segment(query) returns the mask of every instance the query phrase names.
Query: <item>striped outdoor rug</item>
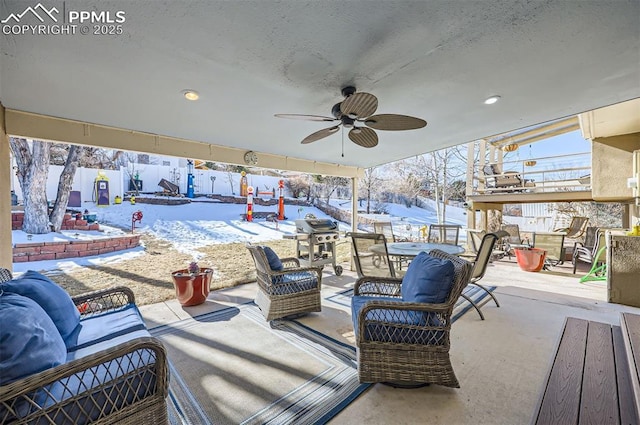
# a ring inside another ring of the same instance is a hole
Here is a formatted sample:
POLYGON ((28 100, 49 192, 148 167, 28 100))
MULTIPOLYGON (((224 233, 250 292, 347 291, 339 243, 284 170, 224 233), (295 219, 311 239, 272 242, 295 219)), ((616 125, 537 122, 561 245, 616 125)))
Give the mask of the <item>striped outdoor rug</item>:
MULTIPOLYGON (((294 320, 277 320, 267 323, 255 304, 247 303, 242 305, 203 315, 153 329, 151 333, 163 341, 170 359, 169 416, 172 425, 245 424, 325 424, 366 390, 372 384, 359 384, 355 348, 335 340, 294 320)), ((325 299, 349 307, 353 290, 348 289, 325 299)), ((477 287, 466 287, 465 292, 481 306, 490 298, 477 287)), ((456 320, 473 307, 462 298, 456 305, 452 321, 456 320)))
POLYGON ((152 334, 162 340, 167 349, 170 361, 170 394, 168 399, 170 422, 176 424, 325 424, 370 386, 358 383, 355 349, 309 328, 294 320, 279 320, 267 323, 257 307, 251 303, 181 321, 152 330, 152 334))

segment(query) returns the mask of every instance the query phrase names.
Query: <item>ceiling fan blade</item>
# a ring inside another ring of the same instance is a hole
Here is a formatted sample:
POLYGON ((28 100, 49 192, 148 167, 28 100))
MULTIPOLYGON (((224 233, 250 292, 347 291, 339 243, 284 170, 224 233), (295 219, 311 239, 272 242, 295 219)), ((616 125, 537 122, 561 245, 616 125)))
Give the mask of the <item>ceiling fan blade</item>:
POLYGON ((340 109, 343 115, 346 115, 352 118, 363 118, 368 117, 375 112, 378 106, 378 101, 376 97, 369 93, 360 92, 349 96, 341 103, 340 109))
POLYGON ((378 137, 376 133, 372 130, 368 128, 362 127, 352 128, 348 135, 351 140, 356 144, 363 147, 368 148, 375 147, 378 143, 378 137))
POLYGON ((321 121, 330 122, 337 120, 334 118, 322 116, 315 115, 293 114, 275 114, 274 116, 280 118, 293 119, 300 120, 317 121, 321 121))
POLYGON ((337 132, 339 128, 339 124, 338 126, 331 127, 320 130, 311 134, 301 141, 302 144, 308 144, 329 136, 337 132))
POLYGON ((395 131, 406 130, 410 130, 422 128, 426 126, 427 122, 419 118, 404 115, 390 114, 381 114, 377 115, 371 116, 364 121, 367 126, 379 130, 395 131))

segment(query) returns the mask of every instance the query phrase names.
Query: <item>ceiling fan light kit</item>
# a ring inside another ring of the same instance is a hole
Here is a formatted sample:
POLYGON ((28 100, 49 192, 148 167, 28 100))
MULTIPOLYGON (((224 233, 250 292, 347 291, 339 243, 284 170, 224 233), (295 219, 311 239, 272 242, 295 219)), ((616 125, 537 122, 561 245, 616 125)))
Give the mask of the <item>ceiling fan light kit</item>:
POLYGON ((361 147, 370 148, 378 145, 378 136, 374 130, 395 131, 413 130, 425 127, 427 122, 419 118, 404 115, 390 114, 373 115, 378 108, 378 100, 373 94, 362 92, 357 92, 355 87, 349 86, 342 89, 342 95, 346 97, 342 102, 335 104, 330 111, 334 118, 314 115, 290 114, 274 114, 279 118, 297 119, 315 121, 338 122, 338 124, 328 128, 323 129, 311 134, 302 140, 302 145, 314 142, 329 136, 339 130, 340 124, 345 128, 351 129, 348 134, 350 140, 361 147), (356 127, 356 123, 364 125, 356 127))

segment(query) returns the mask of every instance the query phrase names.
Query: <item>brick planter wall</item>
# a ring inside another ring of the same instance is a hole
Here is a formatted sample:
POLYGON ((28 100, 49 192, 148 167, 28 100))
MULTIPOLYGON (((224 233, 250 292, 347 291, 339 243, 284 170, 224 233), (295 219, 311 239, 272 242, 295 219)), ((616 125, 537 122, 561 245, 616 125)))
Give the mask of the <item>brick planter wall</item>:
MULTIPOLYGON (((66 213, 64 216, 62 225, 60 230, 100 230, 99 223, 89 223, 85 220, 81 219, 76 219, 72 214, 66 213)), ((23 226, 24 216, 24 212, 12 212, 12 230, 22 230, 23 226)))
POLYGON ((52 260, 99 255, 133 248, 139 245, 140 235, 128 235, 92 240, 82 240, 47 242, 25 243, 14 244, 13 251, 13 262, 23 262, 47 260, 52 260))

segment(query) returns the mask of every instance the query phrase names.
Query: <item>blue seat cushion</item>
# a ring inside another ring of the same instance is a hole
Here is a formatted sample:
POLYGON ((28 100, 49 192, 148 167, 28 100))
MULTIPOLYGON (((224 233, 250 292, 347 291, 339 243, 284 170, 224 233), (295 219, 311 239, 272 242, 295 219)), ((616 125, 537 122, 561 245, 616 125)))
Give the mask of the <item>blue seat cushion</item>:
MULTIPOLYGON (((427 344, 438 345, 443 344, 444 332, 431 329, 416 329, 401 327, 407 325, 437 327, 444 325, 436 313, 406 310, 398 310, 387 308, 369 310, 365 317, 366 322, 364 339, 368 341, 389 342, 415 344, 427 344)), ((375 301, 395 302, 402 305, 403 301, 399 298, 385 297, 353 296, 351 300, 352 318, 356 339, 359 334, 359 316, 362 309, 368 302, 375 301)))
POLYGON ((283 295, 296 293, 316 289, 318 288, 318 284, 317 275, 314 273, 306 271, 299 272, 289 273, 283 275, 273 276, 272 279, 272 295, 283 295))
POLYGON ((67 354, 64 342, 52 320, 39 304, 27 297, 5 292, 0 297, 0 386, 16 380, 65 363, 67 354))
POLYGON ((19 278, 0 284, 0 290, 5 292, 18 294, 30 298, 42 307, 52 320, 59 332, 62 339, 66 339, 74 330, 78 326, 80 319, 80 313, 69 295, 65 290, 45 276, 35 271, 30 270, 25 273, 19 278))
POLYGON ((263 246, 263 250, 266 256, 269 263, 271 270, 275 271, 279 271, 283 270, 284 266, 279 257, 273 250, 273 249, 267 246, 263 246))
POLYGON ((412 260, 402 281, 401 290, 403 300, 408 302, 427 303, 442 303, 446 301, 451 290, 454 280, 454 266, 451 261, 432 257, 424 252, 422 252, 412 260))
POLYGON ((110 341, 117 337, 133 332, 147 329, 135 304, 129 304, 120 309, 89 317, 82 319, 74 331, 65 340, 66 347, 69 352, 80 350, 100 343, 110 341))

